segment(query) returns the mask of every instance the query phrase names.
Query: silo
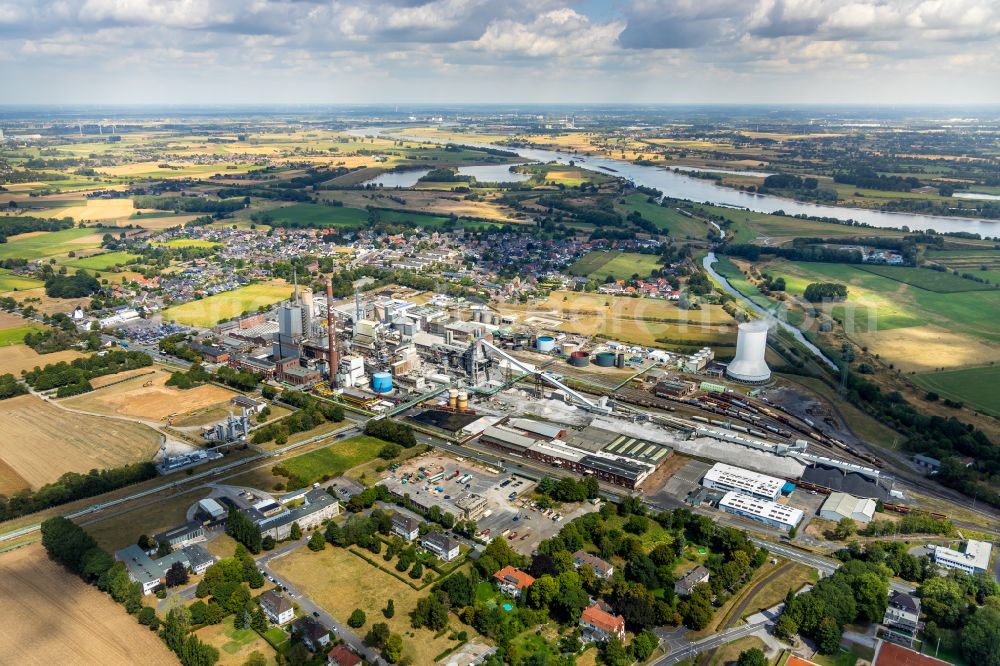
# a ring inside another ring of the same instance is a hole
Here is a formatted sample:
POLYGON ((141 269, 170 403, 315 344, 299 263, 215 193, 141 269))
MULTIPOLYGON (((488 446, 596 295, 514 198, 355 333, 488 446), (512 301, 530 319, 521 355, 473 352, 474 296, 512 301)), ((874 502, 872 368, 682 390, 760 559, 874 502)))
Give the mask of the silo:
POLYGON ((453 409, 457 408, 458 400, 458 390, 454 388, 450 388, 448 393, 449 397, 448 406, 453 409))
POLYGON ((625 356, 622 352, 616 355, 615 366, 618 368, 625 368, 625 356))
POLYGON ((382 394, 389 393, 393 391, 392 376, 389 372, 375 372, 372 377, 372 387, 375 393, 382 394))
POLYGON ((735 357, 728 365, 726 371, 727 376, 737 381, 745 383, 763 383, 769 380, 771 376, 771 372, 766 363, 765 357, 767 336, 769 325, 766 320, 753 320, 739 325, 735 357))
POLYGON ((457 408, 462 411, 468 410, 468 393, 465 389, 458 391, 457 402, 457 408))
POLYGON ((574 351, 569 356, 568 362, 575 367, 586 367, 589 363, 589 354, 584 351, 574 351))
POLYGON ((594 357, 594 365, 601 367, 613 367, 615 363, 615 352, 605 351, 597 353, 594 357))
POLYGON ((536 349, 540 352, 549 352, 553 350, 555 346, 555 341, 553 337, 549 336, 539 336, 536 340, 536 349))

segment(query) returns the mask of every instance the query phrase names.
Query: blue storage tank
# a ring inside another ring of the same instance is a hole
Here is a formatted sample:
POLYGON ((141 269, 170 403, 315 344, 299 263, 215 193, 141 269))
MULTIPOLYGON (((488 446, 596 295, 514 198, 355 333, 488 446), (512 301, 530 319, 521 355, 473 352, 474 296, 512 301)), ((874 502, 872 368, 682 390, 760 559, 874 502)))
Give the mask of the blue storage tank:
POLYGON ((372 387, 375 393, 389 393, 393 391, 392 376, 389 372, 378 372, 373 374, 372 383, 372 387))
POLYGON ((553 337, 549 336, 539 336, 536 340, 536 349, 541 352, 549 352, 553 350, 555 346, 555 341, 553 337))

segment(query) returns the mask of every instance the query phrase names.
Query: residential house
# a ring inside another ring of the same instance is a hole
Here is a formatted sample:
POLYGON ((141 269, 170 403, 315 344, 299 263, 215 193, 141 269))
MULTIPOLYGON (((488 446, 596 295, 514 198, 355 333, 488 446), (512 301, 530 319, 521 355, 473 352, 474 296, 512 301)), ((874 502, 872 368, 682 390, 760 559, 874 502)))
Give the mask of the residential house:
POLYGON ((450 562, 459 556, 460 549, 457 541, 440 532, 430 532, 425 535, 421 541, 421 546, 445 562, 450 562))
POLYGON ((600 642, 605 642, 613 637, 624 640, 625 636, 625 621, 623 616, 611 614, 603 609, 599 603, 595 603, 583 611, 578 624, 583 630, 583 636, 585 640, 600 642))
POLYGON ((266 591, 258 597, 261 607, 270 622, 277 625, 282 625, 291 621, 294 617, 294 609, 291 601, 288 597, 274 589, 266 591))
POLYGON ((329 666, 358 666, 361 662, 361 658, 350 650, 344 645, 338 645, 331 649, 327 656, 327 662, 329 666))
POLYGON ((411 541, 419 536, 419 526, 416 520, 409 516, 399 512, 392 515, 392 532, 403 538, 407 541, 411 541))
POLYGON ((502 569, 494 574, 494 578, 497 582, 499 590, 504 593, 516 598, 526 589, 532 585, 535 581, 534 577, 511 566, 507 565, 502 569))
POLYGON ((581 550, 577 550, 573 555, 574 566, 578 569, 584 565, 589 565, 599 579, 607 579, 613 574, 614 570, 613 565, 598 557, 581 550))
POLYGON ((674 583, 674 589, 675 593, 682 596, 686 596, 690 595, 694 587, 699 584, 708 582, 710 578, 709 572, 704 566, 698 565, 689 571, 674 583))
POLYGON ((920 623, 919 619, 921 604, 920 599, 904 592, 892 591, 889 598, 889 602, 883 617, 882 625, 885 629, 884 639, 911 648, 920 623))
POLYGON ((294 622, 292 626, 292 633, 300 638, 300 639, 311 652, 318 652, 330 643, 330 631, 319 622, 310 617, 302 617, 294 622))

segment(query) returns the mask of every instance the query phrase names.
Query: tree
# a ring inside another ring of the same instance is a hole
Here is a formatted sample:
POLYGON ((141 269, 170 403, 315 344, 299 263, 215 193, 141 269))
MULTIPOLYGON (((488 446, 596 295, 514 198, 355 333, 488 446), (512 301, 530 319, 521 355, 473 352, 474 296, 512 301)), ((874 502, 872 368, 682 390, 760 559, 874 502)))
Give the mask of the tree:
POLYGON ((256 554, 260 552, 262 547, 262 537, 260 529, 247 515, 240 511, 237 507, 231 506, 227 517, 226 526, 226 533, 240 543, 243 544, 250 553, 256 554))
POLYGON ((547 609, 549 605, 557 596, 559 592, 559 585, 555 578, 548 575, 544 575, 537 579, 526 591, 526 600, 529 607, 537 609, 547 609))
POLYGON ((839 540, 846 540, 855 533, 857 529, 857 525, 855 521, 848 517, 843 517, 838 523, 834 531, 835 538, 839 540))
POLYGON ((190 629, 191 623, 191 617, 187 608, 183 606, 179 606, 170 610, 167 615, 165 625, 163 637, 167 647, 179 655, 183 649, 185 639, 190 629))
POLYGON ((357 607, 351 614, 348 619, 348 625, 353 628, 361 628, 366 622, 366 613, 357 607))
POLYGON ((968 663, 978 666, 1000 666, 1000 609, 990 606, 986 606, 976 610, 974 614, 968 619, 961 633, 962 647, 962 653, 968 663))
POLYGON ((737 662, 737 666, 768 666, 769 662, 762 650, 755 647, 744 651, 739 656, 737 662))
POLYGON ((267 660, 264 654, 258 651, 252 651, 247 657, 242 666, 267 666, 267 660))
POLYGON ((155 629, 159 625, 159 621, 153 608, 145 606, 139 611, 137 618, 140 624, 150 627, 151 629, 155 629))
POLYGON ((386 607, 384 608, 382 612, 385 618, 390 619, 394 616, 395 612, 394 604, 394 600, 390 598, 387 603, 386 607))
POLYGON ((308 548, 312 551, 320 551, 325 549, 326 543, 323 533, 318 530, 313 533, 308 542, 308 548))
POLYGON ((958 626, 960 619, 964 613, 966 603, 963 592, 959 584, 951 578, 933 577, 924 582, 919 589, 919 593, 922 599, 922 609, 929 620, 934 621, 941 627, 950 628, 958 626))
POLYGON ((262 549, 266 551, 273 550, 276 545, 275 539, 271 535, 267 535, 262 538, 262 549))
POLYGON ((823 617, 818 624, 817 637, 819 644, 819 651, 823 654, 829 655, 834 654, 838 651, 842 635, 842 628, 833 617, 823 617))
POLYGON ((292 540, 297 540, 302 538, 302 531, 297 521, 292 523, 290 530, 289 537, 292 540))
POLYGON ((639 634, 634 638, 629 648, 633 658, 637 661, 641 663, 647 660, 657 648, 659 644, 659 640, 656 634, 647 631, 639 634))
POLYGON ((628 666, 632 663, 633 659, 624 645, 621 640, 616 637, 611 637, 603 647, 603 662, 608 666, 628 666))
POLYGON ((388 662, 394 664, 399 662, 402 656, 403 644, 402 637, 397 634, 392 634, 388 639, 383 650, 383 654, 388 662))
POLYGON ((166 586, 169 587, 173 587, 187 583, 189 579, 188 571, 181 562, 174 562, 167 571, 165 576, 166 586))
POLYGON ((165 541, 160 541, 157 546, 157 550, 156 554, 158 558, 167 556, 173 552, 171 545, 165 541))
POLYGON ((364 638, 364 642, 370 646, 381 649, 384 646, 390 635, 390 630, 388 624, 384 623, 374 623, 364 638))

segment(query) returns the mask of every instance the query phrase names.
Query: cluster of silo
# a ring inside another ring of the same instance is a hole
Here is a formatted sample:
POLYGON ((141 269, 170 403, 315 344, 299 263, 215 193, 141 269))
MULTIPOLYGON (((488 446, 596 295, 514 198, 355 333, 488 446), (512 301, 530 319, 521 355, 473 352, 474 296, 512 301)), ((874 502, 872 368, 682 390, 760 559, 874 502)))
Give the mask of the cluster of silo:
POLYGON ((469 407, 469 399, 467 390, 464 389, 460 390, 452 387, 448 392, 448 404, 449 408, 461 411, 467 411, 469 407))

